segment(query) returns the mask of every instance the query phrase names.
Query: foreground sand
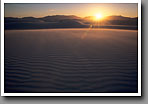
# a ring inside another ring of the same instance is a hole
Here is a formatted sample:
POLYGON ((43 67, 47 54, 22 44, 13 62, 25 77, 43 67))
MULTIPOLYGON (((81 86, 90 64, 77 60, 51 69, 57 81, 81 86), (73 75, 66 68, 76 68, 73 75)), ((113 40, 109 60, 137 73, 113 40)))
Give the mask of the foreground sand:
POLYGON ((137 40, 138 36, 137 31, 133 30, 127 30, 105 29, 48 29, 42 30, 6 30, 5 33, 5 92, 137 92, 137 70, 137 40))

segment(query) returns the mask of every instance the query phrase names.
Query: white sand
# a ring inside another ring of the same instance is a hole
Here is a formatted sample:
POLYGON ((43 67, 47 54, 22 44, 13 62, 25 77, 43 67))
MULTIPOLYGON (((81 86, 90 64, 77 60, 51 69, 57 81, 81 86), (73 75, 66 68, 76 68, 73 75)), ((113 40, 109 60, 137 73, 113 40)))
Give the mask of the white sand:
POLYGON ((136 30, 127 30, 105 29, 45 29, 41 30, 6 30, 5 33, 5 92, 137 92, 137 48, 138 50, 137 44, 138 34, 136 30))

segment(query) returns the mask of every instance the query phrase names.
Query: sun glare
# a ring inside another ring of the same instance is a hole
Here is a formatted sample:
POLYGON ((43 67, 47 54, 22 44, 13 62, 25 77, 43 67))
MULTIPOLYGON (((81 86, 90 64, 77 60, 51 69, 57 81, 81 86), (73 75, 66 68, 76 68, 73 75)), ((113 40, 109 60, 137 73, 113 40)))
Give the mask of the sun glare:
POLYGON ((96 20, 98 20, 102 18, 103 17, 102 14, 96 14, 95 17, 96 20))

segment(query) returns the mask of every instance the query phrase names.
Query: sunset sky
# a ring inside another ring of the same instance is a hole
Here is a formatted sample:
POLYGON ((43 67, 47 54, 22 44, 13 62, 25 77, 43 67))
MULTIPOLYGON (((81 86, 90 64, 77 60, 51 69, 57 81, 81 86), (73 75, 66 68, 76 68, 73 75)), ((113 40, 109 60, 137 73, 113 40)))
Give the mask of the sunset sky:
POLYGON ((5 17, 26 17, 30 16, 37 17, 42 17, 50 15, 74 15, 82 17, 91 16, 93 16, 99 13, 100 14, 105 17, 105 16, 116 15, 120 15, 130 17, 137 17, 138 15, 138 4, 134 3, 114 3, 105 3, 107 4, 99 3, 88 3, 90 4, 84 3, 60 3, 52 4, 54 3, 46 4, 24 4, 26 3, 20 4, 7 4, 9 3, 5 4, 5 17))

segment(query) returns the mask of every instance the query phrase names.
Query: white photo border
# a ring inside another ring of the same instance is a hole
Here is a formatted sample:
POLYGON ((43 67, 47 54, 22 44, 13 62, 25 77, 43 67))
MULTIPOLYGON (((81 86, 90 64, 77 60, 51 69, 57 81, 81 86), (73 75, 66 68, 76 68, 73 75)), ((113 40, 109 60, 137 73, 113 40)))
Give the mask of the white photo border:
POLYGON ((51 0, 1 0, 1 96, 141 96, 141 69, 141 51, 141 0, 53 0, 55 1, 51 0), (4 3, 138 3, 138 93, 4 93, 4 3))

